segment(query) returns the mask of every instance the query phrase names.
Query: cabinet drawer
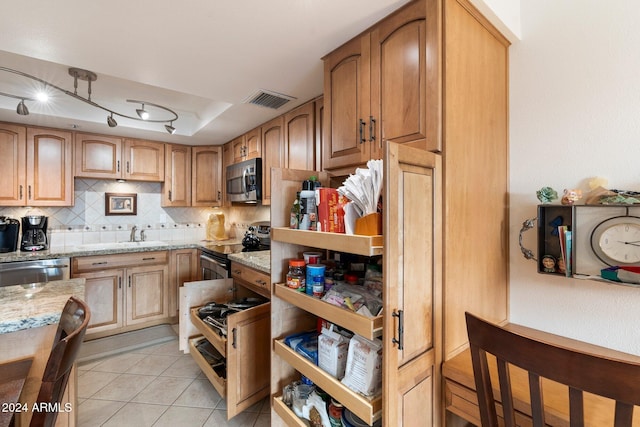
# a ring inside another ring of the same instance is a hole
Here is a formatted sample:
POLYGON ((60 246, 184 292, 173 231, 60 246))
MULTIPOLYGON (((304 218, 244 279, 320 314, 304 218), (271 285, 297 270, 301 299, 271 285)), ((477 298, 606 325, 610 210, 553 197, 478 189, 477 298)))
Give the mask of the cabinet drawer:
POLYGON ((72 274, 109 269, 125 267, 160 264, 168 264, 168 251, 151 251, 149 252, 125 253, 110 255, 103 255, 76 257, 72 258, 72 274))
POLYGON ((267 274, 237 263, 231 263, 231 274, 233 279, 239 280, 247 284, 251 285, 250 289, 270 299, 270 276, 267 274))

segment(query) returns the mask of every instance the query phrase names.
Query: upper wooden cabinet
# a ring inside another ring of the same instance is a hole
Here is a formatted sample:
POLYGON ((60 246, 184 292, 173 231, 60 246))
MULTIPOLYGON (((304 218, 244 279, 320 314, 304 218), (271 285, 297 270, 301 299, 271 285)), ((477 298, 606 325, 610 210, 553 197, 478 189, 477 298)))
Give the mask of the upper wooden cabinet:
POLYGON ((162 199, 161 203, 163 207, 182 207, 191 206, 191 177, 192 161, 191 146, 172 144, 165 144, 165 178, 162 187, 162 199))
POLYGON ((234 158, 234 163, 237 163, 246 160, 259 157, 261 156, 262 143, 261 142, 261 128, 257 127, 243 135, 238 137, 231 141, 234 158))
POLYGON ((289 112, 284 115, 284 145, 283 150, 285 167, 289 169, 312 170, 316 170, 316 144, 320 144, 316 139, 316 131, 315 124, 316 120, 315 102, 311 101, 289 112))
POLYGON ((125 139, 123 158, 124 162, 124 179, 146 181, 160 182, 164 180, 164 170, 165 164, 164 160, 165 150, 163 143, 141 140, 129 139, 125 139))
POLYGON ((192 161, 191 206, 206 206, 210 207, 222 205, 222 146, 194 146, 192 149, 192 161))
POLYGON ((73 195, 72 156, 72 133, 50 129, 30 128, 14 125, 0 124, 0 164, 3 172, 0 178, 0 206, 72 206, 74 199, 73 195))
POLYGON ((77 133, 75 140, 75 169, 74 176, 85 178, 116 179, 122 179, 159 182, 164 181, 164 149, 164 143, 131 139, 123 139, 115 137, 77 133))
POLYGON ((262 149, 262 205, 269 205, 271 201, 271 167, 278 168, 283 167, 285 162, 283 142, 284 138, 284 118, 280 116, 262 125, 261 129, 262 149))
POLYGON ((426 30, 426 2, 415 2, 380 22, 368 32, 342 46, 324 58, 325 69, 324 92, 326 114, 323 151, 323 168, 334 169, 361 164, 368 160, 381 158, 383 141, 390 141, 406 144, 424 149, 436 150, 437 122, 437 108, 427 109, 427 98, 437 91, 437 68, 427 68, 426 30))

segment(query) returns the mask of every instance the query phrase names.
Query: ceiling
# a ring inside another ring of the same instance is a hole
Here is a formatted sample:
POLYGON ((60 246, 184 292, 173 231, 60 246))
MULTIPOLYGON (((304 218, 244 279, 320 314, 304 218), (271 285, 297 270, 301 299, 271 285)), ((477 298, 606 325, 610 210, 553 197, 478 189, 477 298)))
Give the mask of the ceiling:
MULTIPOLYGON (((116 117, 119 126, 111 128, 105 123, 108 113, 53 90, 49 103, 27 102, 31 115, 23 116, 16 114, 17 99, 0 96, 0 120, 32 125, 71 128, 75 126, 78 130, 196 145, 221 144, 323 93, 322 57, 408 1, 404 0, 192 0, 183 3, 172 0, 113 0, 109 2, 78 0, 30 0, 4 3, 0 21, 0 66, 28 73, 73 93, 73 79, 68 72, 69 66, 93 71, 98 77, 92 85, 91 100, 110 109, 134 116, 139 104, 127 103, 127 99, 142 100, 165 106, 177 112, 179 119, 172 124, 177 130, 174 135, 167 134, 163 124, 142 122, 116 117), (260 89, 280 93, 296 98, 276 110, 243 102, 260 89)), ((37 82, 12 73, 0 72, 0 91, 31 98, 37 82)), ((77 94, 87 98, 87 82, 79 81, 77 94)), ((168 115, 157 110, 157 119, 168 115)))

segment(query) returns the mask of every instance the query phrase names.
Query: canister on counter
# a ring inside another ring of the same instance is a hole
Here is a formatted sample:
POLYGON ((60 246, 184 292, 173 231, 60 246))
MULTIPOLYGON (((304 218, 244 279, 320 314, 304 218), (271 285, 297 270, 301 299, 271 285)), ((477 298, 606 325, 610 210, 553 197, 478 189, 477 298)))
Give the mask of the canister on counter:
POLYGON ((307 264, 306 267, 306 282, 308 286, 306 288, 306 293, 309 295, 313 295, 313 284, 316 283, 315 277, 319 278, 318 283, 321 283, 324 291, 324 275, 326 266, 323 264, 307 264))
POLYGON ((286 286, 293 289, 297 290, 301 292, 305 292, 306 288, 305 284, 306 282, 305 271, 305 264, 304 260, 298 259, 293 259, 289 261, 289 270, 286 277, 286 286))

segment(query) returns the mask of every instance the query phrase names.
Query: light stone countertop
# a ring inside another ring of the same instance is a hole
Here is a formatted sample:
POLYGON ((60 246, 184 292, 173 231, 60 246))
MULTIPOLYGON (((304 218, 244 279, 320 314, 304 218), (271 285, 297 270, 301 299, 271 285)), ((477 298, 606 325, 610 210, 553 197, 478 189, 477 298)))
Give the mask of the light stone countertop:
POLYGON ((62 310, 71 295, 84 300, 85 290, 85 278, 76 278, 78 279, 61 280, 29 285, 19 285, 0 287, 0 334, 8 333, 58 323, 62 310))
POLYGON ((230 260, 265 273, 270 275, 270 250, 264 251, 244 252, 232 254, 228 256, 230 260))

